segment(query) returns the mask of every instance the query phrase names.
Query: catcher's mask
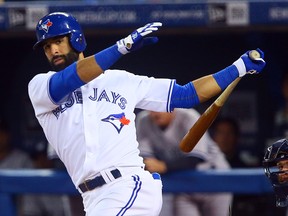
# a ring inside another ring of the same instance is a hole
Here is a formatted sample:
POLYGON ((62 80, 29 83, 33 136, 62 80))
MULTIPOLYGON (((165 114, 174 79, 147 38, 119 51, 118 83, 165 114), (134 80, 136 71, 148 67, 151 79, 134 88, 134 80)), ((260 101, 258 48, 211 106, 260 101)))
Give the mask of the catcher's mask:
POLYGON ((56 37, 59 36, 69 35, 70 39, 70 43, 71 45, 76 51, 81 52, 85 50, 87 44, 82 30, 80 25, 76 19, 75 17, 74 17, 70 14, 62 12, 55 12, 47 15, 40 19, 38 23, 37 22, 36 31, 37 41, 33 47, 35 49, 40 46, 41 46, 44 41, 50 38, 56 37))
POLYGON ((267 149, 264 156, 263 165, 266 176, 268 177, 273 187, 276 197, 276 206, 279 207, 286 207, 288 204, 288 140, 286 139, 282 139, 277 141, 267 148, 267 149))

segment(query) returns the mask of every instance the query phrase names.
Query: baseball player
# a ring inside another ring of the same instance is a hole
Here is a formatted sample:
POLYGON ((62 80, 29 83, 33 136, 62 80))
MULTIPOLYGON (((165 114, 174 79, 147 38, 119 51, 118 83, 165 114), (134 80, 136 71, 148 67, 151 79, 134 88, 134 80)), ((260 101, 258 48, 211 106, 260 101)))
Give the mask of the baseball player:
POLYGON ((35 49, 41 47, 52 67, 52 71, 36 75, 28 84, 28 92, 38 120, 49 142, 65 165, 72 180, 82 196, 84 206, 87 216, 133 215, 154 216, 159 214, 162 203, 162 184, 159 174, 145 171, 143 160, 139 155, 138 144, 136 137, 134 108, 171 112, 175 107, 190 108, 218 94, 239 76, 243 76, 248 72, 260 73, 265 66, 264 53, 258 49, 262 57, 254 61, 249 58, 246 52, 230 66, 218 72, 190 82, 183 86, 177 84, 175 80, 169 79, 158 79, 150 77, 135 75, 123 70, 113 70, 109 69, 119 58, 146 45, 156 43, 158 38, 154 36, 148 37, 151 33, 156 32, 163 24, 159 22, 152 22, 136 30, 110 47, 85 58, 83 52, 87 46, 82 29, 76 19, 70 14, 59 12, 54 12, 41 18, 36 27, 37 42, 33 45, 35 49))
POLYGON ((273 187, 275 193, 276 199, 276 206, 279 207, 287 207, 288 205, 288 140, 286 139, 280 139, 267 148, 264 156, 263 165, 265 173, 267 177, 270 181, 273 187))
MULTIPOLYGON (((182 152, 179 147, 179 143, 191 127, 201 115, 195 109, 174 109, 173 113, 161 112, 155 112, 143 111, 138 114, 136 118, 137 139, 139 143, 140 155, 144 158, 145 168, 152 172, 156 171, 163 174, 181 170, 225 169, 230 169, 229 164, 224 155, 206 131, 193 150, 187 154, 182 152)), ((232 199, 232 194, 228 193, 192 193, 194 194, 179 193, 172 197, 168 195, 163 196, 163 206, 160 215, 167 216, 196 216, 227 215, 232 199)))

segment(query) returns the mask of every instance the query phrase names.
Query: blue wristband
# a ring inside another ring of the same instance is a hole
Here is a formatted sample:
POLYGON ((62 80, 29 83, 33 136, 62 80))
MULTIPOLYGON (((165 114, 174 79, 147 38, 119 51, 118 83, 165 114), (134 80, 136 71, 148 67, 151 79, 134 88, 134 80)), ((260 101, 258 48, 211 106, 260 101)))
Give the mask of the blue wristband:
POLYGON ((101 68, 104 71, 111 67, 122 55, 118 50, 118 48, 116 44, 112 46, 95 54, 94 57, 97 63, 101 68))
POLYGON ((214 78, 222 90, 223 90, 236 79, 239 75, 238 71, 235 65, 231 65, 220 71, 214 74, 213 75, 214 78))

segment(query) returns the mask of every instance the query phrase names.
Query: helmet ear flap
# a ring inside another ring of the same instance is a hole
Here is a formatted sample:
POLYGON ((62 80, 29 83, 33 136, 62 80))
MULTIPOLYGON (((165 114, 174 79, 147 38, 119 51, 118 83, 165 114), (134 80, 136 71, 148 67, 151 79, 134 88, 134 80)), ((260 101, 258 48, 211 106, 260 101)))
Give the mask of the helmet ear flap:
POLYGON ((83 52, 86 48, 87 44, 85 39, 84 34, 78 31, 77 31, 70 33, 70 42, 73 48, 79 52, 83 52))

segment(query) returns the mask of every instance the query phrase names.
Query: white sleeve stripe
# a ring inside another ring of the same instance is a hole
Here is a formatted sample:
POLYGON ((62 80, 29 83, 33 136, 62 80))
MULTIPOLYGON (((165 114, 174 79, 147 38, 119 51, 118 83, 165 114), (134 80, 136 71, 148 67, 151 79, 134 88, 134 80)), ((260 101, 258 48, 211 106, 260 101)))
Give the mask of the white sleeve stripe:
POLYGON ((175 83, 175 80, 171 80, 169 88, 167 101, 166 110, 167 112, 171 112, 170 108, 170 104, 172 95, 173 88, 175 83))

